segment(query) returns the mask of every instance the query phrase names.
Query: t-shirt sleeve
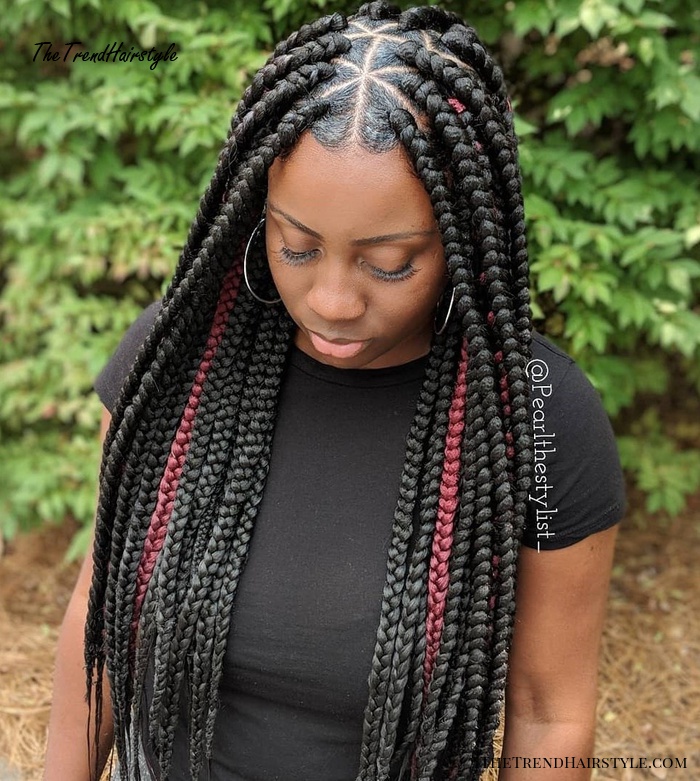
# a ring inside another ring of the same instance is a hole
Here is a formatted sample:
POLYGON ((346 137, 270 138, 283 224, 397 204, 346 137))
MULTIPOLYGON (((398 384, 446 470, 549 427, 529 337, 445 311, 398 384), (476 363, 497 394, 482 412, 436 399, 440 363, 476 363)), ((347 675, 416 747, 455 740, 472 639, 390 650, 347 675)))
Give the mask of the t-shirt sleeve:
POLYGON ((551 550, 567 547, 594 533, 604 530, 621 521, 627 509, 627 502, 623 472, 612 427, 599 395, 580 367, 572 362, 559 383, 553 387, 532 385, 531 404, 534 439, 534 467, 523 544, 538 550, 551 550))
POLYGON ((151 329, 161 305, 161 301, 156 301, 147 307, 127 331, 108 362, 95 380, 94 388, 105 407, 112 413, 121 389, 134 363, 139 350, 151 329))

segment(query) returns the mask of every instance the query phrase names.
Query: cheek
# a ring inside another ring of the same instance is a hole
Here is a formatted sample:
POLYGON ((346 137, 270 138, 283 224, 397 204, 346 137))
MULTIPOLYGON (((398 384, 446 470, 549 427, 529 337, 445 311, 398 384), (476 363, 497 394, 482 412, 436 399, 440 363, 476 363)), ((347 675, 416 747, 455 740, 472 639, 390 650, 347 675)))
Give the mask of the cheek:
POLYGON ((300 284, 299 275, 291 273, 289 270, 279 268, 280 264, 275 268, 271 269, 273 281, 278 292, 289 311, 296 310, 305 297, 305 290, 300 284))
POLYGON ((383 308, 386 319, 396 324, 397 328, 409 328, 413 326, 422 326, 433 317, 442 288, 440 284, 425 284, 419 289, 414 289, 402 291, 396 291, 391 295, 387 296, 383 308))
POLYGON ((428 312, 433 314, 440 298, 445 290, 449 280, 443 263, 437 263, 430 269, 431 273, 426 278, 420 290, 415 291, 414 298, 415 303, 414 306, 417 311, 424 313, 428 312))

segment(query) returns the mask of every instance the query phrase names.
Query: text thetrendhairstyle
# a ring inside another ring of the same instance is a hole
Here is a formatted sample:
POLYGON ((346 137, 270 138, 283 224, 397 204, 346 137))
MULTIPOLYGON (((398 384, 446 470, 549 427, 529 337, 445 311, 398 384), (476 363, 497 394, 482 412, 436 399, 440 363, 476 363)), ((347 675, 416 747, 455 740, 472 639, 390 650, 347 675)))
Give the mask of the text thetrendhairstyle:
MULTIPOLYGON (((471 28, 453 14, 432 6, 404 11, 381 2, 366 4, 349 19, 338 13, 304 26, 279 45, 245 92, 154 325, 121 392, 104 446, 85 648, 88 694, 99 735, 104 668, 110 683, 116 747, 122 779, 139 778, 138 751, 143 723, 165 779, 170 767, 183 683, 188 685, 189 759, 193 779, 210 756, 223 662, 237 586, 245 566, 269 466, 278 400, 294 326, 282 303, 265 307, 241 284, 243 251, 265 204, 268 170, 276 157, 289 155, 306 131, 329 149, 358 144, 377 152, 402 147, 430 198, 441 235, 455 306, 448 328, 433 340, 406 447, 394 519, 358 762, 357 781, 478 779, 489 760, 503 702, 515 604, 516 562, 525 519, 533 456, 526 366, 532 354, 528 254, 513 115, 500 71, 471 28), (153 671, 153 696, 147 713, 142 713, 142 694, 149 664, 153 671)), ((264 266, 264 247, 257 248, 257 261, 264 266)))

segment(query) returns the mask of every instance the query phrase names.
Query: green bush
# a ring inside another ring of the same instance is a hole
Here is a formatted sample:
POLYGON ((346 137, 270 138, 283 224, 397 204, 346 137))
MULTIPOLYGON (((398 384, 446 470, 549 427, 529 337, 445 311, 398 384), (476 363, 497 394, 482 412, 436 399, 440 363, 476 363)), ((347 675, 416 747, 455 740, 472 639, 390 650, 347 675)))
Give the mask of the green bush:
MULTIPOLYGON (((97 442, 98 400, 89 390, 95 377, 131 320, 163 290, 213 167, 237 100, 249 75, 263 63, 273 43, 304 21, 330 10, 351 10, 352 4, 276 0, 215 3, 84 0, 26 0, 4 9, 1 33, 5 70, 0 83, 0 162, 6 175, 0 198, 2 245, 0 249, 0 435, 1 441, 0 532, 7 536, 38 523, 73 516, 87 525, 92 516, 99 451, 97 442), (124 50, 175 47, 175 61, 116 63, 71 61, 77 51, 98 51, 122 41, 124 50), (59 59, 45 61, 41 41, 50 41, 59 59), (67 42, 80 41, 63 61, 67 42)), ((700 488, 700 457, 687 441, 666 435, 662 416, 647 413, 680 387, 696 394, 700 386, 700 254, 700 196, 697 185, 700 138, 700 79, 697 60, 700 14, 689 0, 508 0, 496 0, 473 11, 468 3, 445 3, 475 26, 504 66, 517 112, 531 244, 533 301, 537 327, 573 355, 594 383, 617 426, 622 463, 647 497, 649 511, 679 512, 687 494, 700 488), (634 426, 621 426, 622 413, 633 411, 634 426)))

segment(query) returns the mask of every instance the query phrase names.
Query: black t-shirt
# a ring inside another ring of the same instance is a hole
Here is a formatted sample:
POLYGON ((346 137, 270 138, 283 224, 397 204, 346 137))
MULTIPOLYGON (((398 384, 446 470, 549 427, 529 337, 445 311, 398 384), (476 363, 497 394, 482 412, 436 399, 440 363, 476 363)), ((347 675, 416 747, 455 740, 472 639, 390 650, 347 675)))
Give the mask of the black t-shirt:
MULTIPOLYGON (((374 649, 393 518, 406 442, 427 359, 423 357, 400 366, 376 369, 341 369, 320 363, 293 346, 281 393, 269 473, 248 558, 236 595, 222 684, 210 774, 211 781, 350 781, 357 773, 369 669, 374 649)), ((530 376, 535 449, 535 468, 523 545, 541 550, 563 548, 621 521, 626 509, 624 481, 612 429, 598 394, 572 358, 535 331, 530 376)), ((121 386, 159 309, 155 302, 136 320, 94 385, 106 408, 112 409, 121 386)), ((182 719, 176 738, 171 781, 188 780, 186 725, 182 719)))

